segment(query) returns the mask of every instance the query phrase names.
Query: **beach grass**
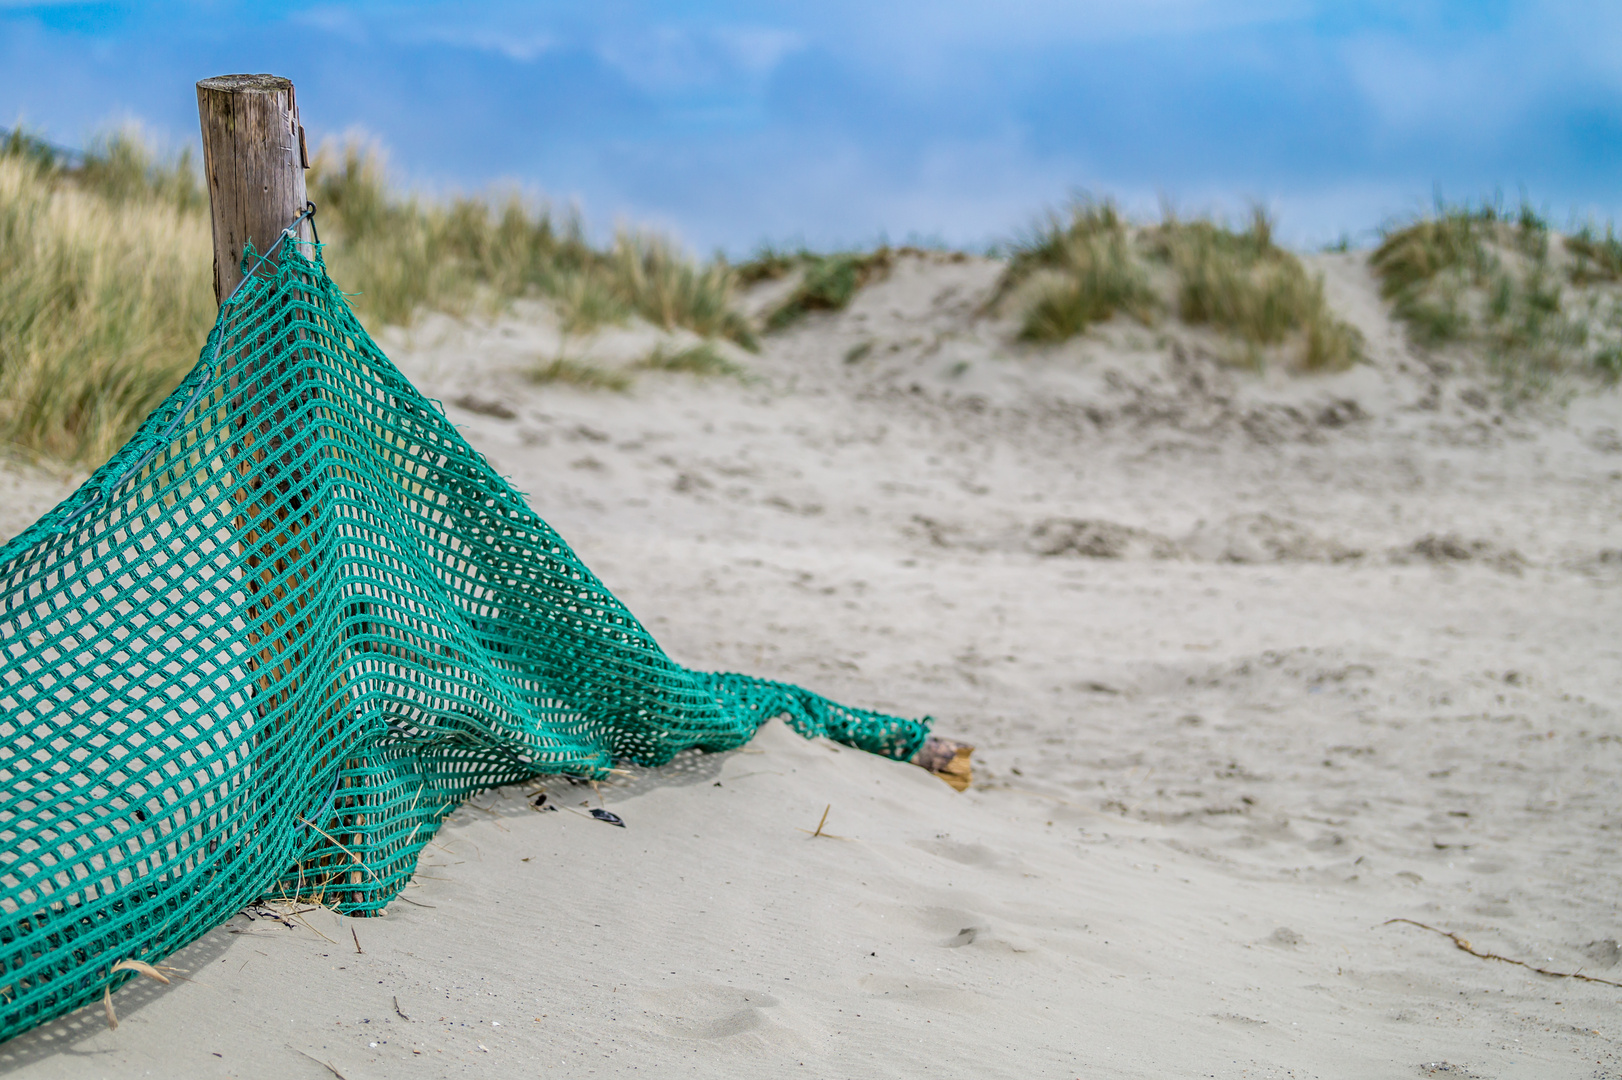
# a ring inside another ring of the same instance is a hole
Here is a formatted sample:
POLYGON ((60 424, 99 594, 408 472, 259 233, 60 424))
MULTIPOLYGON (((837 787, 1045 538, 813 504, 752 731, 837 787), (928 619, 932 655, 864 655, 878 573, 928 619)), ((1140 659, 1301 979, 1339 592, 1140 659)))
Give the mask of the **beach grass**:
POLYGON ((1112 202, 1081 200, 1071 205, 1067 218, 1052 212, 1025 238, 1012 247, 1007 270, 996 288, 998 300, 1031 279, 1036 279, 1023 312, 1019 337, 1031 342, 1059 342, 1085 332, 1088 327, 1124 313, 1147 325, 1154 321, 1160 304, 1140 259, 1134 253, 1127 224, 1112 202))
POLYGON ((644 319, 666 330, 686 328, 706 337, 730 340, 748 350, 758 349, 758 342, 746 318, 731 307, 732 271, 726 262, 719 258, 702 265, 689 260, 665 238, 641 232, 620 232, 607 258, 610 283, 644 319))
POLYGON ((755 285, 784 278, 812 256, 804 250, 792 251, 766 244, 761 246, 751 258, 734 267, 734 280, 739 288, 749 288, 755 285))
MULTIPOLYGON (((1386 231, 1369 262, 1380 279, 1383 296, 1395 303, 1401 316, 1406 301, 1413 301, 1444 278, 1449 283, 1480 283, 1495 265, 1485 238, 1497 226, 1497 214, 1491 207, 1443 207, 1435 215, 1386 231)), ((1445 320, 1436 329, 1447 336, 1451 323, 1445 320)), ((1434 340, 1449 340, 1445 335, 1434 340)))
MULTIPOLYGON (((215 315, 208 199, 192 153, 161 153, 135 129, 95 138, 82 153, 65 151, 21 129, 0 134, 0 444, 14 452, 75 463, 95 463, 121 445, 194 363, 215 315)), ((323 146, 307 178, 326 261, 369 326, 408 325, 424 310, 494 313, 515 297, 541 297, 556 306, 568 334, 582 334, 638 316, 665 330, 685 329, 753 349, 757 343, 751 324, 730 305, 736 274, 721 257, 699 263, 663 236, 623 230, 604 248, 589 243, 577 214, 556 215, 510 191, 430 202, 391 187, 381 150, 362 140, 323 146)), ((606 378, 564 364, 543 378, 599 386, 606 378)))
POLYGON ((23 137, 11 136, 0 149, 0 441, 19 453, 73 462, 101 461, 127 439, 141 420, 169 393, 195 361, 215 315, 210 228, 190 164, 185 158, 159 159, 127 133, 100 140, 74 169, 23 137))
POLYGON ((1563 239, 1563 247, 1572 259, 1569 275, 1573 284, 1582 285, 1599 282, 1605 283, 1622 281, 1622 240, 1616 236, 1614 225, 1607 225, 1602 236, 1591 222, 1563 239))
POLYGON ((1299 257, 1274 243, 1272 221, 1261 207, 1253 208, 1247 227, 1238 230, 1208 218, 1185 221, 1168 212, 1160 224, 1143 233, 1149 256, 1171 268, 1175 282, 1175 303, 1179 318, 1189 325, 1209 325, 1230 335, 1252 350, 1273 346, 1291 346, 1297 366, 1306 370, 1338 370, 1354 364, 1361 355, 1361 337, 1354 328, 1334 316, 1325 298, 1322 279, 1309 274, 1299 257))
POLYGON ((583 332, 637 315, 664 329, 686 328, 704 336, 726 338, 750 350, 758 346, 750 325, 731 305, 734 272, 722 258, 699 264, 662 236, 622 230, 606 250, 592 247, 576 214, 556 218, 546 206, 531 206, 516 192, 433 203, 395 193, 388 182, 383 152, 374 145, 354 139, 321 147, 308 179, 321 224, 334 241, 327 252, 335 277, 353 291, 357 310, 384 323, 407 325, 419 310, 434 309, 458 313, 524 296, 540 296, 556 301, 572 331, 583 332))
POLYGON ((1184 220, 1169 212, 1155 225, 1133 225, 1111 201, 1079 198, 1061 213, 1051 212, 1008 248, 1007 268, 993 293, 990 307, 1018 302, 1021 340, 1058 343, 1123 314, 1149 326, 1168 313, 1189 326, 1209 326, 1237 341, 1251 363, 1260 363, 1264 349, 1281 349, 1293 355, 1295 365, 1306 370, 1335 370, 1351 365, 1361 356, 1362 342, 1356 330, 1333 315, 1324 297, 1322 281, 1310 275, 1298 257, 1273 242, 1271 220, 1258 207, 1243 230, 1209 218, 1184 220))
MULTIPOLYGON (((0 444, 16 452, 76 463, 98 462, 120 445, 193 364, 214 316, 207 197, 193 156, 156 151, 136 130, 96 138, 83 153, 66 152, 21 130, 0 136, 0 444)), ((712 344, 723 340, 757 350, 756 326, 732 305, 736 289, 793 277, 792 288, 760 319, 763 330, 782 331, 815 312, 841 310, 914 248, 822 252, 766 247, 735 267, 719 256, 701 262, 658 233, 623 228, 605 245, 593 245, 577 213, 558 214, 512 190, 429 201, 394 187, 378 147, 353 139, 321 147, 308 180, 327 261, 369 326, 408 325, 425 310, 494 313, 518 297, 540 298, 557 310, 566 339, 639 318, 664 331, 688 331, 704 340, 687 348, 661 348, 628 369, 605 369, 561 355, 531 372, 538 381, 625 390, 641 369, 741 377, 744 371, 712 344)), ((1118 317, 1153 326, 1169 318, 1228 337, 1242 363, 1282 358, 1301 370, 1338 370, 1359 360, 1361 336, 1327 306, 1323 281, 1274 240, 1272 222, 1259 209, 1238 227, 1206 216, 1135 224, 1108 200, 1082 198, 1051 213, 1001 251, 1007 262, 988 308, 1016 308, 1018 338, 1037 345, 1064 342, 1118 317)), ((1622 243, 1613 226, 1590 223, 1563 237, 1525 200, 1512 211, 1496 203, 1446 206, 1386 229, 1369 260, 1384 295, 1417 347, 1479 349, 1518 395, 1574 374, 1612 381, 1622 377, 1622 243)), ((872 349, 854 345, 845 358, 855 364, 872 349)))
POLYGON ((540 384, 561 384, 586 389, 622 392, 628 390, 634 383, 634 376, 628 372, 566 357, 561 356, 536 364, 526 373, 531 381, 540 384))
POLYGON ((1622 372, 1622 297, 1614 286, 1622 275, 1622 246, 1609 225, 1602 234, 1591 224, 1557 243, 1546 218, 1525 200, 1511 212, 1494 200, 1474 205, 1437 203, 1430 214, 1388 227, 1369 262, 1415 346, 1432 350, 1453 346, 1480 351, 1500 377, 1507 396, 1513 400, 1545 392, 1563 380, 1582 377, 1614 382, 1622 372))
POLYGON ((770 331, 783 330, 812 312, 843 310, 864 286, 887 275, 893 267, 897 252, 886 244, 869 251, 848 251, 822 255, 804 251, 789 256, 774 252, 745 264, 743 268, 750 280, 758 281, 781 277, 798 267, 802 275, 796 287, 764 317, 765 328, 770 331))
POLYGON ((660 344, 638 363, 637 367, 643 370, 690 374, 702 377, 728 377, 743 380, 748 374, 745 368, 724 356, 713 343, 706 341, 678 349, 672 349, 660 344))

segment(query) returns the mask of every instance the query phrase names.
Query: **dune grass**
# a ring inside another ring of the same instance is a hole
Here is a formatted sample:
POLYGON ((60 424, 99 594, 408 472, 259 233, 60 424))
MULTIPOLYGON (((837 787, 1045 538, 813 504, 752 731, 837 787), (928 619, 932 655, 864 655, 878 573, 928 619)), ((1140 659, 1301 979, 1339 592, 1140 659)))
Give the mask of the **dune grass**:
POLYGON ((527 372, 530 380, 538 384, 562 384, 588 389, 602 389, 620 392, 628 390, 634 384, 634 376, 628 372, 566 357, 560 356, 536 365, 527 372))
POLYGON ((1081 200, 1070 206, 1068 220, 1052 212, 1022 241, 1015 246, 995 295, 998 301, 1029 279, 1036 279, 1024 311, 1019 336, 1033 342, 1059 342, 1085 332, 1088 327, 1124 312, 1147 325, 1154 321, 1159 302, 1140 260, 1135 257, 1127 224, 1112 202, 1081 200))
POLYGON ((1059 342, 1086 332, 1092 326, 1125 314, 1148 326, 1168 312, 1187 324, 1213 327, 1239 342, 1249 363, 1260 364, 1263 349, 1280 348, 1292 352, 1296 365, 1307 370, 1338 369, 1354 363, 1361 354, 1361 340, 1355 329, 1334 317, 1324 299, 1322 281, 1310 276, 1298 257, 1274 244, 1270 220, 1258 208, 1246 229, 1237 230, 1211 219, 1182 220, 1169 213, 1156 225, 1136 226, 1126 220, 1113 203, 1080 198, 1062 214, 1051 213, 1008 250, 1008 266, 993 295, 992 306, 1004 304, 1017 295, 1020 305, 1020 338, 1035 342, 1059 342))
POLYGON ((45 145, 14 132, 0 147, 0 442, 26 455, 89 463, 106 459, 194 363, 214 317, 211 237, 200 188, 187 158, 159 159, 128 133, 99 140, 78 163, 65 162, 45 145))
POLYGON ((1602 237, 1592 224, 1588 224, 1564 238, 1563 245, 1573 261, 1568 274, 1573 284, 1582 285, 1598 282, 1614 282, 1622 280, 1622 240, 1615 235, 1614 225, 1608 224, 1602 237))
POLYGON ((700 266, 685 257, 665 239, 646 233, 620 232, 607 256, 610 283, 644 319, 668 331, 682 327, 707 337, 727 339, 753 352, 759 344, 747 320, 729 305, 733 286, 730 268, 722 258, 700 266))
MULTIPOLYGON (((95 139, 83 153, 64 151, 24 131, 0 132, 0 444, 16 452, 87 465, 106 459, 192 366, 215 315, 207 196, 191 153, 159 154, 134 130, 95 139)), ((751 325, 730 304, 735 274, 722 258, 697 263, 669 241, 651 233, 623 231, 604 249, 590 244, 577 217, 558 218, 512 194, 429 202, 390 189, 380 152, 362 142, 324 147, 307 178, 328 263, 369 325, 407 324, 422 310, 493 310, 514 297, 536 296, 555 304, 570 335, 640 316, 657 326, 758 347, 751 325)), ((622 376, 596 374, 566 360, 538 377, 555 382, 612 385, 622 376)))
POLYGON ((739 288, 749 288, 760 283, 782 279, 801 265, 802 261, 812 257, 806 250, 789 251, 767 244, 759 248, 754 256, 734 268, 734 280, 739 288))
POLYGON ((1524 200, 1514 213, 1492 201, 1473 206, 1438 203, 1430 215, 1388 228, 1369 262, 1397 316, 1403 320, 1414 343, 1429 350, 1451 345, 1482 349, 1512 398, 1545 391, 1563 377, 1596 377, 1610 382, 1622 374, 1622 299, 1610 285, 1622 277, 1622 249, 1609 226, 1602 238, 1592 226, 1563 239, 1556 249, 1548 222, 1524 200))
POLYGON ((1497 265, 1486 238, 1497 227, 1497 214, 1489 208, 1439 207, 1435 216, 1387 231, 1369 263, 1380 279, 1382 294, 1393 303, 1395 313, 1407 323, 1411 337, 1421 346, 1436 347, 1461 338, 1469 328, 1471 320, 1464 308, 1465 292, 1472 287, 1483 287, 1497 265))
POLYGON ((768 332, 787 328, 812 312, 844 310, 862 288, 887 276, 900 255, 923 253, 914 247, 891 248, 887 243, 873 249, 818 253, 802 247, 792 250, 765 245, 753 256, 733 269, 734 280, 741 289, 767 282, 780 280, 798 271, 801 276, 794 289, 764 314, 762 322, 768 332))
POLYGON ((531 208, 517 193, 489 198, 458 198, 442 205, 392 193, 379 149, 354 139, 341 146, 327 144, 318 153, 309 178, 311 196, 321 209, 322 239, 334 239, 327 252, 335 277, 355 292, 354 303, 361 312, 387 323, 406 324, 423 307, 462 312, 476 305, 532 295, 554 299, 573 333, 623 321, 635 313, 664 329, 686 328, 705 336, 727 338, 750 350, 758 346, 747 320, 730 306, 734 274, 723 259, 697 264, 665 238, 643 232, 621 231, 605 251, 590 246, 577 215, 556 220, 547 208, 531 208))
POLYGON ((782 330, 812 312, 843 310, 864 286, 887 275, 893 266, 897 253, 886 244, 870 251, 851 251, 823 254, 801 251, 792 256, 771 252, 744 265, 743 272, 747 280, 758 281, 782 277, 796 267, 802 270, 801 280, 791 293, 764 317, 765 328, 770 331, 782 330))
POLYGON ((1333 315, 1324 297, 1322 279, 1310 276, 1298 257, 1273 242, 1271 221, 1261 208, 1256 207, 1247 228, 1238 231, 1210 220, 1180 221, 1170 214, 1144 237, 1151 256, 1169 266, 1174 273, 1177 314, 1188 325, 1211 325, 1239 339, 1256 357, 1258 349, 1293 342, 1297 366, 1306 370, 1339 370, 1351 365, 1362 355, 1359 332, 1333 315))
POLYGON ((746 369, 726 357, 710 342, 701 342, 685 348, 672 350, 661 344, 638 363, 637 367, 644 370, 692 374, 704 377, 728 377, 742 380, 748 376, 746 369))
MULTIPOLYGON (((193 363, 214 315, 207 199, 191 155, 157 153, 133 131, 110 134, 77 155, 16 130, 0 136, 0 445, 77 464, 99 462, 121 443, 193 363)), ((864 286, 887 275, 906 248, 818 253, 767 248, 736 268, 719 257, 700 263, 657 234, 622 229, 605 248, 592 246, 577 215, 557 216, 513 193, 430 202, 391 189, 380 152, 360 141, 323 147, 308 178, 329 265, 369 324, 407 324, 422 310, 493 310, 518 297, 540 297, 555 306, 570 337, 639 317, 659 327, 758 348, 753 326, 730 304, 734 289, 799 273, 793 289, 763 319, 766 330, 782 330, 812 312, 841 310, 864 286)), ((1320 280, 1273 240, 1271 222, 1259 211, 1240 229, 1207 218, 1132 224, 1108 201, 1081 200, 1044 218, 1012 247, 992 304, 1019 304, 1019 337, 1032 342, 1062 342, 1121 315, 1150 325, 1168 316, 1227 335, 1250 363, 1283 354, 1303 369, 1335 369, 1354 363, 1362 348, 1357 332, 1329 312, 1320 280)), ((1369 262, 1416 344, 1480 346, 1513 387, 1536 388, 1565 373, 1622 379, 1622 241, 1609 224, 1560 237, 1525 203, 1509 214, 1495 204, 1448 207, 1387 230, 1369 262)), ((640 369, 740 377, 743 371, 707 342, 684 350, 659 350, 630 368, 608 370, 562 356, 533 370, 538 381, 625 390, 640 369)))
POLYGON ((702 377, 727 377, 744 380, 749 376, 746 369, 723 355, 712 341, 702 341, 682 348, 672 348, 662 342, 641 359, 627 366, 605 366, 563 355, 536 364, 526 372, 531 381, 542 384, 563 384, 585 389, 623 392, 632 388, 639 373, 648 371, 684 374, 702 377))

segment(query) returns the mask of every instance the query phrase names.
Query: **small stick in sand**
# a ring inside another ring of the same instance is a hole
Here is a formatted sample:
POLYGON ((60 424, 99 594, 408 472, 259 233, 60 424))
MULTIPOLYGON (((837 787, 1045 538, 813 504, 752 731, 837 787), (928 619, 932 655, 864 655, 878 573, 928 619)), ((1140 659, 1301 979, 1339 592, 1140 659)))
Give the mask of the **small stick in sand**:
POLYGON ((290 1046, 289 1048, 310 1060, 320 1064, 341 1080, 347 1080, 347 1078, 334 1066, 329 1062, 316 1058, 309 1054, 290 1046))
POLYGON ((1400 917, 1387 920, 1382 926, 1397 923, 1405 923, 1449 938, 1458 949, 1478 958, 1497 961, 1519 966, 1548 977, 1577 979, 1582 981, 1622 988, 1622 983, 1586 975, 1579 972, 1560 972, 1538 967, 1523 961, 1488 952, 1478 950, 1467 940, 1456 933, 1443 930, 1409 919, 1400 917))
POLYGON ((831 804, 827 804, 817 827, 814 831, 796 827, 798 831, 806 832, 813 838, 819 837, 844 840, 850 839, 823 831, 831 808, 831 804))
POLYGON ((410 1017, 404 1014, 399 1004, 397 996, 392 996, 394 1011, 403 1019, 409 1021, 410 1017))
POLYGON ((354 942, 355 948, 357 954, 363 954, 363 951, 358 940, 358 934, 352 925, 351 929, 354 942))
POLYGON ((304 919, 302 913, 294 913, 299 922, 322 938, 335 946, 336 942, 304 919))

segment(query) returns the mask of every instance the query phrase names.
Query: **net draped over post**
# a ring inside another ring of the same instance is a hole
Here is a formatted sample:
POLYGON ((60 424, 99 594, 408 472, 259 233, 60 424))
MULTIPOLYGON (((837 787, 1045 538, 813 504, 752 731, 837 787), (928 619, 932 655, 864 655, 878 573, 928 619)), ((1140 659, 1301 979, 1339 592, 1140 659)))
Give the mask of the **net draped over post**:
POLYGON ((456 805, 478 790, 546 774, 600 777, 618 760, 657 766, 684 749, 723 750, 742 745, 765 719, 784 714, 797 730, 904 760, 922 744, 929 724, 838 705, 798 687, 738 675, 694 672, 671 662, 644 628, 368 338, 315 253, 289 251, 224 304, 197 366, 119 453, 64 502, 0 551, 0 1040, 95 999, 133 974, 110 970, 122 958, 156 963, 261 896, 320 896, 350 914, 376 913, 407 883, 421 849, 456 805))

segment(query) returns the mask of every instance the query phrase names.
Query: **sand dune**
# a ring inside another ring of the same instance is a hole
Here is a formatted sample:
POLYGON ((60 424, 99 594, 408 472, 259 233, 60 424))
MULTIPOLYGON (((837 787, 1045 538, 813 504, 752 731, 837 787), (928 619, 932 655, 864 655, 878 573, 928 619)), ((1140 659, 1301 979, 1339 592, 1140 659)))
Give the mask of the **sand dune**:
MULTIPOLYGON (((645 373, 626 395, 528 384, 521 371, 561 350, 607 365, 631 361, 666 337, 642 326, 566 341, 538 305, 488 325, 432 318, 384 345, 683 663, 789 679, 855 704, 937 718, 937 730, 978 744, 976 785, 960 796, 921 770, 768 728, 744 751, 682 758, 601 790, 624 830, 587 818, 600 796, 558 780, 542 813, 518 789, 489 793, 455 815, 404 898, 379 920, 241 915, 176 957, 193 981, 121 991, 116 1033, 91 1009, 0 1045, 0 1068, 21 1076, 486 1076, 1589 1077, 1622 1076, 1622 989, 1479 959, 1398 917, 1459 933, 1478 950, 1622 983, 1622 404, 1614 392, 1505 412, 1473 366, 1410 352, 1356 255, 1316 257, 1334 306, 1365 333, 1371 362, 1337 376, 1239 372, 1199 333, 1115 322, 1059 349, 1011 345, 1011 324, 978 314, 1000 268, 989 260, 910 256, 850 306, 769 338, 748 382, 645 373)), ((3 526, 13 533, 66 492, 61 478, 12 470, 3 526)))

